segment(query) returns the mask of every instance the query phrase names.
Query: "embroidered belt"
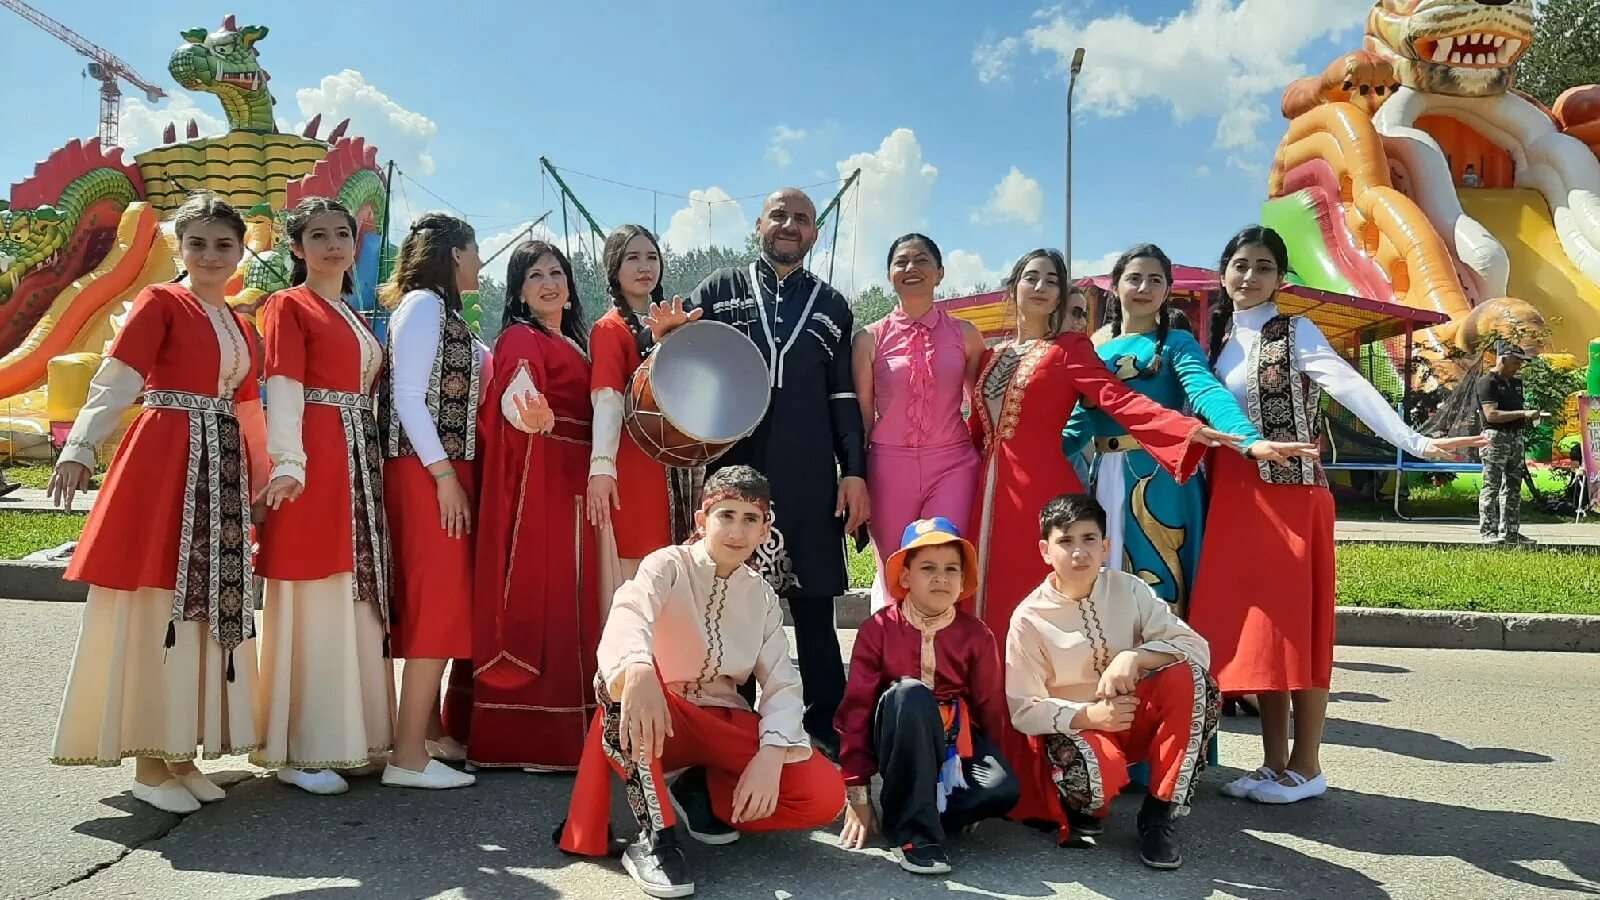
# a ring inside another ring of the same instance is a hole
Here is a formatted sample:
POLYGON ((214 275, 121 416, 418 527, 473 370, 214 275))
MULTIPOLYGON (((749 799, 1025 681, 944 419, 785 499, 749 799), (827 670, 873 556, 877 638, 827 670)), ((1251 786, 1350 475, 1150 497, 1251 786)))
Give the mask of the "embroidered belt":
POLYGON ((371 396, 365 394, 318 388, 305 390, 305 402, 344 408, 370 411, 374 410, 371 396))
POLYGON ((172 409, 195 413, 214 413, 235 416, 235 405, 233 399, 179 391, 158 390, 145 392, 144 405, 147 409, 172 409))
POLYGON ((1139 441, 1128 434, 1104 438, 1096 438, 1095 443, 1096 450, 1101 453, 1134 451, 1144 449, 1139 441))

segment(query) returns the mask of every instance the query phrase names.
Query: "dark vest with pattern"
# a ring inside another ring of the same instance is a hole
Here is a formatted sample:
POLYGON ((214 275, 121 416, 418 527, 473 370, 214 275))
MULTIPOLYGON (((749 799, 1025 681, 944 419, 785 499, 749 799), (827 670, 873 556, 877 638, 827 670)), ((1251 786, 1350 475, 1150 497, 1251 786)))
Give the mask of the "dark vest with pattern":
MULTIPOLYGON (((1295 317, 1280 314, 1264 324, 1259 341, 1247 358, 1247 412, 1267 441, 1318 443, 1322 435, 1321 390, 1297 365, 1294 345, 1295 317)), ((1327 479, 1319 460, 1296 457, 1283 466, 1261 461, 1258 466, 1262 479, 1268 483, 1327 487, 1327 479)))
MULTIPOLYGON (((482 375, 482 361, 476 351, 474 335, 463 318, 450 310, 441 300, 441 338, 434 358, 426 396, 426 405, 448 459, 470 461, 476 456, 476 412, 482 375)), ((383 450, 386 458, 415 455, 415 449, 405 433, 395 407, 394 374, 397 367, 391 363, 379 385, 378 419, 383 450)))

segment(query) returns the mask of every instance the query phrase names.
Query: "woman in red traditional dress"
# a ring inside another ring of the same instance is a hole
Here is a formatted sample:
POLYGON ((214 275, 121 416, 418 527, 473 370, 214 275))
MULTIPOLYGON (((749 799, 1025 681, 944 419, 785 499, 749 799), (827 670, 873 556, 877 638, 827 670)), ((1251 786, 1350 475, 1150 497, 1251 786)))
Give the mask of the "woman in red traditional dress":
MULTIPOLYGON (((1210 643, 1213 674, 1224 694, 1257 694, 1262 723, 1264 765, 1223 787, 1224 794, 1270 804, 1288 804, 1323 794, 1327 786, 1319 755, 1332 673, 1335 617, 1334 502, 1319 460, 1302 460, 1269 468, 1233 454, 1215 454, 1209 468, 1211 498, 1190 611, 1190 622, 1210 643)), ((1343 359, 1309 318, 1281 314, 1274 300, 1290 268, 1286 244, 1274 230, 1254 225, 1231 238, 1219 260, 1223 290, 1210 321, 1210 357, 1215 372, 1267 439, 1317 443, 1320 438, 1320 394, 1326 392, 1385 440, 1419 457, 1451 458, 1453 451, 1485 443, 1480 437, 1432 439, 1413 431, 1380 393, 1343 359)))
POLYGON ((674 543, 668 470, 645 452, 623 428, 623 399, 629 380, 654 342, 649 325, 643 322, 652 303, 664 303, 661 250, 653 235, 640 225, 623 225, 608 236, 603 253, 608 295, 613 307, 592 326, 589 342, 592 361, 590 387, 594 416, 594 434, 587 499, 589 521, 597 527, 612 525, 623 579, 633 578, 644 555, 674 543))
POLYGON ((481 265, 474 230, 464 220, 442 213, 428 213, 415 221, 401 245, 393 276, 380 292, 384 303, 395 308, 388 327, 390 362, 379 392, 379 426, 384 455, 384 500, 395 565, 392 611, 392 651, 405 661, 394 747, 383 775, 385 785, 441 789, 468 786, 476 780, 431 758, 464 759, 464 748, 443 734, 439 713, 440 685, 447 659, 471 660, 474 460, 477 454, 477 422, 487 351, 463 319, 461 291, 475 290, 481 265))
MULTIPOLYGON (((573 771, 579 764, 587 726, 596 705, 593 686, 598 642, 603 623, 596 533, 585 510, 591 451, 590 375, 581 310, 570 263, 559 249, 536 240, 518 245, 509 259, 503 329, 494 348, 488 400, 481 415, 481 498, 476 534, 473 658, 470 723, 464 734, 468 762, 475 766, 518 767, 533 771, 573 771)), ((459 729, 459 717, 449 716, 447 724, 459 729)))
MULTIPOLYGON (((1086 334, 1063 330, 1063 293, 1068 277, 1065 261, 1057 251, 1038 249, 1018 260, 1006 282, 1007 300, 1016 323, 1016 335, 984 352, 968 424, 981 456, 978 494, 972 515, 979 554, 979 589, 968 607, 998 636, 1008 632, 1012 612, 1050 573, 1038 551, 1040 511, 1051 498, 1064 493, 1086 492, 1060 448, 1062 430, 1080 398, 1097 405, 1129 431, 1120 439, 1145 450, 1180 482, 1194 473, 1208 445, 1236 441, 1127 388, 1100 360, 1086 334)), ((1031 771, 1032 750, 1024 736, 1008 728, 1001 749, 1018 771, 1031 771)), ((1025 788, 1012 818, 1051 820, 1050 799, 1025 788)))
POLYGON ((351 292, 349 272, 355 258, 355 222, 345 208, 327 198, 307 198, 289 214, 286 224, 295 261, 292 287, 269 297, 260 315, 266 351, 268 447, 273 476, 262 497, 267 508, 257 566, 266 581, 261 679, 256 719, 263 743, 251 760, 263 768, 276 768, 279 780, 316 794, 337 794, 349 789, 339 770, 363 773, 392 746, 394 709, 393 673, 387 646, 389 555, 380 480, 381 457, 372 394, 384 362, 382 345, 343 297, 351 292))
POLYGON ((245 226, 240 214, 216 197, 202 194, 184 203, 175 214, 174 227, 188 283, 148 286, 139 293, 79 413, 48 487, 52 499, 70 509, 74 491, 87 489, 98 448, 142 391, 145 406, 119 446, 65 577, 91 585, 55 737, 54 764, 116 766, 126 757, 136 757, 134 797, 169 812, 188 813, 225 795, 194 766, 198 746, 205 758, 251 752, 258 742, 251 708, 257 677, 248 539, 252 475, 265 474, 255 341, 245 322, 225 304, 226 285, 242 257, 245 226))

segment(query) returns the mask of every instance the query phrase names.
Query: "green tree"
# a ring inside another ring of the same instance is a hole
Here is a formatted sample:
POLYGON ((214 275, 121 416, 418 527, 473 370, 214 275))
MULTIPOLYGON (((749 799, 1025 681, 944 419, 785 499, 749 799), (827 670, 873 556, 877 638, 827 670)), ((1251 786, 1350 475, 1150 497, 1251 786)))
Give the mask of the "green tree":
POLYGON ((887 316, 897 305, 897 298, 880 286, 872 285, 859 293, 852 304, 856 328, 862 328, 887 316))
POLYGON ((478 280, 479 302, 482 312, 480 323, 480 336, 487 343, 492 344, 500 329, 506 298, 504 284, 490 276, 481 273, 478 280))
POLYGON ((1595 34, 1600 28, 1600 6, 1593 0, 1543 0, 1539 3, 1535 37, 1527 53, 1519 60, 1516 87, 1550 106, 1563 92, 1572 87, 1600 83, 1600 38, 1595 34))

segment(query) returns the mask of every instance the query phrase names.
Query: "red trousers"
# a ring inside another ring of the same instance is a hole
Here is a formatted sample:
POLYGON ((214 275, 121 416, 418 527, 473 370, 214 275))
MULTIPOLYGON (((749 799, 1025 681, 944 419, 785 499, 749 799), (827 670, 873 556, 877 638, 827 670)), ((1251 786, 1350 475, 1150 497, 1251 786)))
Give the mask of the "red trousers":
MULTIPOLYGON (((1197 777, 1206 765, 1206 747, 1219 726, 1219 695, 1215 682, 1202 667, 1191 663, 1177 663, 1153 672, 1139 682, 1135 696, 1141 701, 1130 729, 1120 732, 1084 731, 1074 735, 1046 735, 1031 738, 1038 762, 1028 776, 1042 795, 1060 797, 1061 806, 1104 816, 1109 810, 1109 803, 1129 784, 1128 765, 1148 761, 1151 771, 1149 794, 1187 810, 1197 777)), ((1066 828, 1065 812, 1056 816, 1059 826, 1066 828)))
MULTIPOLYGON (((622 778, 630 808, 640 831, 669 829, 677 822, 663 773, 687 767, 705 767, 714 813, 726 823, 733 819, 732 798, 739 779, 760 748, 759 716, 747 710, 698 706, 671 692, 665 692, 674 735, 666 739, 663 755, 642 767, 635 756, 624 754, 620 746, 620 706, 601 685, 598 692, 602 704, 588 733, 559 847, 568 852, 592 856, 607 855, 612 771, 622 778)), ((837 819, 845 804, 843 777, 823 755, 814 752, 808 759, 783 766, 776 810, 769 818, 736 824, 740 831, 754 832, 818 828, 837 819)))

